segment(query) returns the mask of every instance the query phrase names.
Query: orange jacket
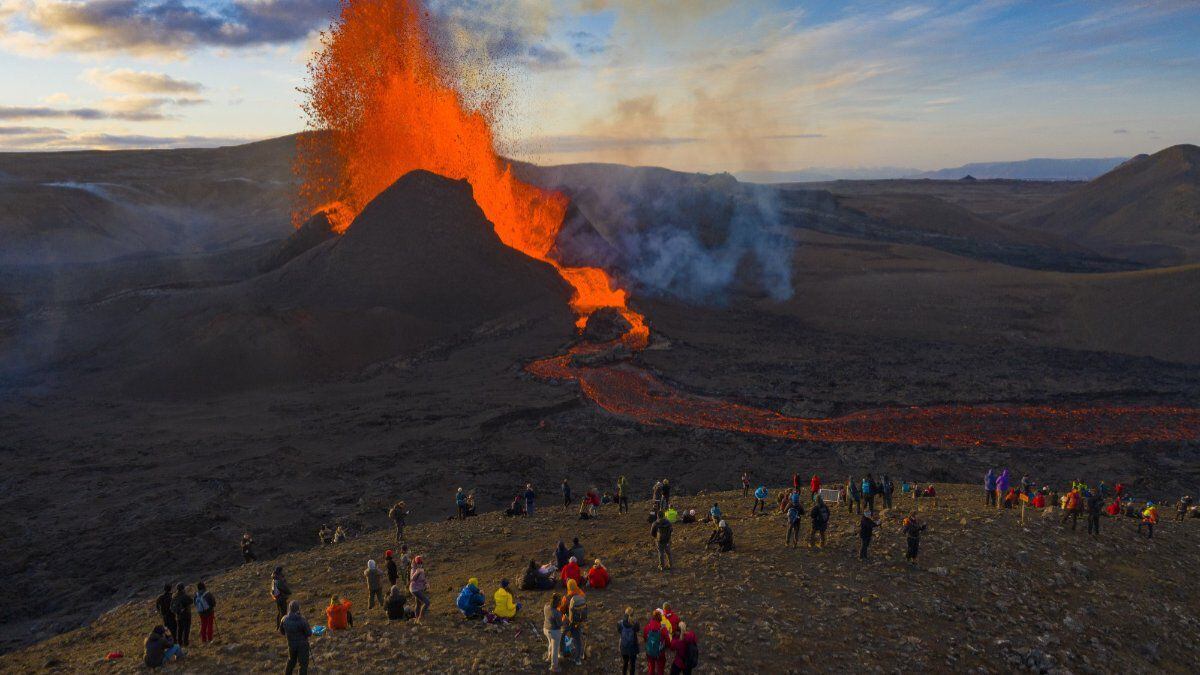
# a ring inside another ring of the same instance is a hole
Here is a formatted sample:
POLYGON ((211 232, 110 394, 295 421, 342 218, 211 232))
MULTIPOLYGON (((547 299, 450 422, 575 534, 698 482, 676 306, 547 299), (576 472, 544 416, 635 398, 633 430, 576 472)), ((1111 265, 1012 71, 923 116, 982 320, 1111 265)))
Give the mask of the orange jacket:
POLYGON ((347 600, 339 604, 332 604, 326 608, 327 623, 330 630, 343 630, 348 628, 348 616, 351 605, 351 602, 347 600))

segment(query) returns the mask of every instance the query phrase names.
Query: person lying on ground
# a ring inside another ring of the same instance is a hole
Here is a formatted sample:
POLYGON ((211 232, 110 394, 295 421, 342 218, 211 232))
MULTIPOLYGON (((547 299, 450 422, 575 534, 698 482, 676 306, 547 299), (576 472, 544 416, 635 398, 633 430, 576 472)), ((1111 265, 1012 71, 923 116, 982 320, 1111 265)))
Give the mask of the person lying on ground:
POLYGON ((596 559, 587 574, 587 585, 592 588, 599 589, 605 589, 609 584, 611 579, 607 570, 602 564, 600 560, 596 559))
POLYGON ((456 602, 457 607, 467 619, 481 618, 483 615, 483 608, 486 601, 484 596, 479 588, 477 578, 471 577, 468 582, 461 590, 456 602))
POLYGON ((522 577, 521 590, 550 590, 557 584, 554 576, 555 569, 553 565, 549 565, 550 569, 548 573, 544 573, 534 560, 529 560, 529 566, 522 577))

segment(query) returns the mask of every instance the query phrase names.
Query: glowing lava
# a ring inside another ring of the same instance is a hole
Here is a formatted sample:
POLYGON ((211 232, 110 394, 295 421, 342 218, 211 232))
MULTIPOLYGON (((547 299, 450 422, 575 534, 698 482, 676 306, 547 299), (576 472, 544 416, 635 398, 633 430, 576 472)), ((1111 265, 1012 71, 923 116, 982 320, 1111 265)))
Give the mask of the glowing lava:
POLYGON ((586 396, 609 412, 648 424, 673 424, 813 442, 876 442, 954 448, 979 446, 1064 449, 1149 442, 1172 442, 1200 440, 1200 408, 1167 406, 1071 406, 946 405, 865 410, 835 418, 798 418, 763 409, 682 392, 630 363, 595 367, 572 365, 570 354, 536 361, 526 369, 542 378, 576 380, 586 396))
POLYGON ((429 39, 428 20, 416 0, 344 0, 340 18, 322 38, 323 48, 309 66, 310 83, 305 110, 313 127, 326 133, 303 136, 296 167, 302 179, 301 207, 294 217, 297 226, 315 211, 326 211, 336 231, 343 232, 368 202, 406 173, 420 169, 471 182, 476 200, 504 244, 554 266, 575 291, 570 302, 582 328, 589 314, 602 307, 616 307, 635 328, 624 339, 633 347, 645 346, 649 332, 643 317, 627 308, 627 295, 599 268, 563 266, 549 257, 569 203, 565 196, 521 182, 513 175, 511 166, 497 155, 490 121, 496 99, 484 91, 470 92, 477 108, 469 109, 436 45, 429 39))

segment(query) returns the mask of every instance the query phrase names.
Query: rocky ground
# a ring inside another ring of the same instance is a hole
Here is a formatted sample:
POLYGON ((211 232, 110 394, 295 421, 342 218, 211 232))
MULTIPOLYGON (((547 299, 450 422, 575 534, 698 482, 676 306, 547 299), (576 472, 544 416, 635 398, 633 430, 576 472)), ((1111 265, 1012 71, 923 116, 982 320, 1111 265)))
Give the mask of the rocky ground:
MULTIPOLYGON (((631 515, 619 516, 609 506, 596 521, 576 521, 571 511, 543 504, 535 518, 514 520, 493 512, 465 522, 439 522, 409 528, 409 547, 425 557, 433 593, 432 614, 424 624, 388 623, 378 609, 367 610, 361 572, 368 558, 381 560, 392 534, 376 530, 343 544, 302 551, 244 566, 206 580, 219 601, 216 643, 192 647, 186 660, 168 670, 192 672, 268 672, 280 670, 286 657, 285 641, 273 630, 274 607, 267 593, 272 566, 283 565, 308 617, 315 624, 330 593, 346 595, 356 606, 356 628, 313 640, 313 668, 319 672, 390 672, 402 667, 421 672, 529 672, 543 669, 539 611, 549 593, 518 593, 525 607, 514 624, 494 626, 462 621, 452 604, 467 577, 477 576, 489 598, 502 577, 517 579, 529 558, 548 559, 556 540, 579 536, 590 558, 601 557, 615 578, 612 588, 589 593, 592 612, 586 635, 587 659, 577 672, 614 672, 619 661, 615 623, 626 605, 642 614, 668 600, 698 634, 704 672, 900 671, 971 672, 1193 672, 1200 655, 1200 591, 1194 583, 1194 563, 1200 553, 1199 520, 1175 523, 1168 509, 1153 541, 1137 537, 1134 519, 1105 519, 1098 538, 1062 526, 1053 512, 1031 513, 1023 526, 1017 512, 985 509, 978 487, 939 484, 940 504, 920 509, 929 526, 918 565, 905 564, 899 522, 912 505, 906 497, 885 513, 868 563, 857 560, 856 517, 836 507, 825 549, 785 549, 783 515, 752 517, 740 492, 682 496, 679 505, 700 510, 720 501, 735 532, 737 550, 723 555, 703 550, 709 527, 703 523, 676 526, 674 570, 664 574, 655 570, 643 503, 635 503, 631 515)), ((141 641, 157 620, 148 595, 117 607, 84 627, 0 657, 4 672, 128 672, 140 669, 141 641), (126 658, 105 662, 105 654, 121 650, 126 658)))

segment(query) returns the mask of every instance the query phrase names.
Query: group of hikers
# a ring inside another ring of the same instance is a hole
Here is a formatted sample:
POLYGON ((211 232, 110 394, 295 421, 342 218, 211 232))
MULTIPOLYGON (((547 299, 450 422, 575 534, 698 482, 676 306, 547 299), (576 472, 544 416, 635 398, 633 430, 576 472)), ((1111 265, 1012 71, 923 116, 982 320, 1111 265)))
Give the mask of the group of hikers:
MULTIPOLYGON (((588 592, 606 590, 614 578, 598 557, 585 569, 587 558, 579 537, 568 545, 560 540, 550 560, 543 564, 531 559, 519 583, 519 592, 554 592, 542 608, 543 632, 547 640, 545 659, 554 673, 564 659, 580 664, 585 658, 584 640, 588 617, 588 592)), ((844 507, 850 516, 858 515, 859 559, 868 560, 870 545, 881 523, 878 507, 893 510, 897 483, 886 474, 825 484, 817 474, 805 481, 796 472, 789 487, 779 490, 774 504, 786 520, 785 547, 799 547, 805 519, 809 524, 807 547, 824 548, 833 502, 844 507)), ((1074 528, 1081 513, 1087 516, 1089 533, 1098 534, 1101 515, 1138 517, 1138 533, 1150 538, 1158 521, 1158 507, 1152 500, 1137 508, 1121 482, 1110 488, 1103 480, 1094 488, 1076 479, 1060 494, 1045 485, 1037 489, 1027 476, 1014 482, 1008 470, 989 470, 984 476, 985 508, 1060 508, 1061 522, 1074 528)), ((385 550, 383 567, 369 559, 363 572, 368 610, 379 609, 390 620, 424 621, 430 608, 429 584, 422 556, 410 554, 404 537, 408 508, 401 500, 388 509, 399 551, 385 550)), ((639 621, 630 607, 616 626, 624 673, 634 673, 639 655, 645 656, 647 673, 664 673, 670 658, 670 673, 690 673, 699 663, 699 641, 666 601, 639 621)), ((200 581, 192 593, 185 584, 167 585, 155 604, 162 621, 145 640, 145 665, 155 667, 183 657, 190 640, 192 612, 199 616, 201 644, 210 642, 214 637, 216 598, 200 581)), ((287 673, 308 671, 310 636, 354 627, 351 601, 337 595, 331 596, 322 625, 312 625, 302 613, 300 603, 294 600, 283 567, 278 566, 271 575, 270 593, 276 609, 274 622, 288 645, 287 673)), ((672 569, 672 534, 676 524, 711 523, 706 548, 721 552, 734 551, 733 531, 717 501, 701 519, 694 509, 679 510, 673 502, 671 480, 664 478, 653 483, 648 521, 660 572, 672 569)), ((502 578, 491 595, 490 605, 478 578, 470 577, 454 601, 462 618, 498 624, 514 620, 527 604, 517 599, 509 579, 502 578)), ((927 525, 918 517, 922 500, 938 507, 935 486, 899 481, 900 493, 910 495, 914 506, 901 523, 900 532, 906 540, 905 560, 915 563, 927 525)), ((602 505, 615 504, 620 514, 629 513, 629 484, 622 475, 611 493, 589 488, 579 500, 579 518, 597 518, 602 505)), ((751 517, 766 516, 771 491, 763 484, 752 491, 748 472, 742 475, 742 494, 751 500, 751 517)), ((513 516, 534 516, 537 496, 532 483, 527 483, 504 513, 513 516)), ((456 518, 475 516, 474 494, 459 487, 455 494, 456 518)), ((1177 519, 1199 515, 1190 495, 1178 501, 1177 519)), ((339 524, 340 537, 323 525, 319 534, 323 545, 346 540, 345 529, 339 524)), ((253 537, 247 532, 240 543, 244 561, 254 562, 253 537)), ((561 483, 563 506, 569 510, 576 502, 568 479, 561 483)))

